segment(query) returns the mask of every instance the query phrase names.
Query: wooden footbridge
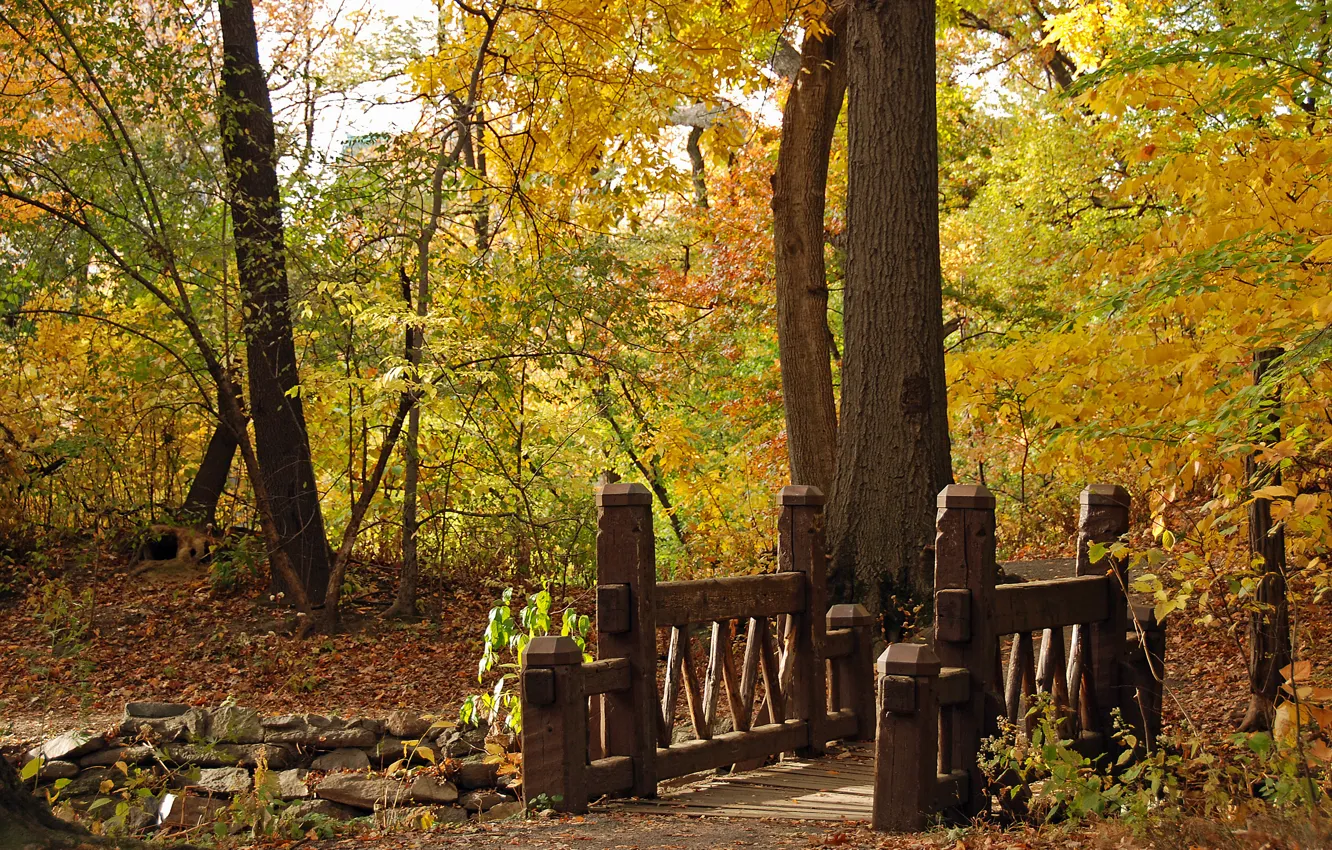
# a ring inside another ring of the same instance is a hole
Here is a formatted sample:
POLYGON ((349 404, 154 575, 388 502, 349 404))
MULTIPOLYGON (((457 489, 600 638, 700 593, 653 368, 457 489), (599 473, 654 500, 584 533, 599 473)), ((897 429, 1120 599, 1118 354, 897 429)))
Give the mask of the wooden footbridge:
POLYGON ((1111 558, 1092 564, 1089 545, 1114 541, 1128 531, 1129 499, 1123 488, 1094 484, 1083 491, 1075 577, 997 586, 994 499, 983 487, 951 485, 938 496, 934 643, 892 645, 873 661, 873 623, 861 605, 826 605, 822 494, 815 487, 787 486, 779 495, 778 571, 771 574, 691 581, 657 582, 650 492, 639 484, 612 484, 598 490, 597 661, 586 662, 570 637, 534 638, 524 653, 522 675, 524 797, 578 813, 599 800, 643 812, 830 820, 869 820, 879 829, 916 830, 935 814, 967 818, 989 811, 989 789, 976 761, 982 740, 996 732, 1000 719, 1024 724, 1035 694, 1049 694, 1064 729, 1083 753, 1116 755, 1111 716, 1119 710, 1142 742, 1154 740, 1159 727, 1164 632, 1128 605, 1126 564, 1111 558), (658 631, 665 637, 665 664, 659 667, 658 631), (708 638, 705 653, 694 648, 698 636, 708 638))

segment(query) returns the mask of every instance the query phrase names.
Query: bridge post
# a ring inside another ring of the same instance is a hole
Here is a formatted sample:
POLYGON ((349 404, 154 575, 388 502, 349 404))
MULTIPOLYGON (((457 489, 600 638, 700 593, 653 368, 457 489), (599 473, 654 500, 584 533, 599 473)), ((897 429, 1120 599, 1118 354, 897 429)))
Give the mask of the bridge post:
POLYGON ((802 572, 806 577, 806 596, 804 610, 792 616, 791 628, 795 630, 793 692, 794 716, 808 722, 809 743, 797 751, 803 758, 825 754, 827 741, 827 692, 825 655, 826 633, 826 558, 823 519, 824 494, 814 486, 792 485, 782 488, 777 500, 780 507, 778 558, 780 572, 802 572))
POLYGON ((627 690, 604 694, 600 728, 592 731, 601 741, 604 756, 630 756, 633 764, 632 796, 655 797, 658 772, 655 766, 657 726, 661 722, 656 683, 656 631, 653 608, 656 571, 651 493, 640 483, 616 483, 599 488, 596 495, 598 510, 597 558, 598 576, 596 621, 599 658, 627 658, 630 666, 630 686, 627 690))
POLYGON ((873 642, 873 617, 863 605, 843 603, 831 606, 826 617, 826 630, 851 629, 854 636, 853 651, 849 656, 833 660, 835 671, 831 686, 836 688, 837 706, 854 710, 858 722, 855 739, 862 741, 873 740, 876 731, 875 696, 875 663, 872 652, 873 642))
POLYGON ((935 811, 939 785, 938 770, 938 738, 939 706, 937 696, 937 680, 941 667, 939 659, 927 645, 898 643, 889 646, 877 661, 878 725, 876 741, 872 828, 876 830, 902 832, 922 830, 930 813, 935 811))
POLYGON ((587 810, 588 797, 587 780, 587 707, 582 671, 582 653, 575 640, 566 636, 543 636, 531 639, 523 653, 521 675, 523 778, 523 799, 529 803, 544 795, 558 811, 581 813, 587 810))
POLYGON ((995 499, 984 486, 950 485, 940 492, 937 500, 935 570, 935 651, 943 666, 967 669, 969 678, 969 701, 957 706, 951 717, 951 740, 946 747, 969 771, 968 791, 962 813, 969 816, 980 813, 986 805, 986 780, 977 763, 981 740, 994 732, 1001 709, 997 666, 998 644, 991 620, 997 573, 995 541, 995 499))
POLYGON ((1113 763, 1118 749, 1113 738, 1113 712, 1119 707, 1128 719, 1132 714, 1133 700, 1128 688, 1130 683, 1125 672, 1128 648, 1126 634, 1130 627, 1125 589, 1127 584, 1127 561, 1107 555, 1105 560, 1092 564, 1089 548, 1093 543, 1112 544, 1129 530, 1130 496, 1122 486, 1104 484, 1090 484, 1081 492, 1076 575, 1108 575, 1109 611, 1107 619, 1091 625, 1089 639, 1085 647, 1085 663, 1089 663, 1097 726, 1102 736, 1103 748, 1113 763))

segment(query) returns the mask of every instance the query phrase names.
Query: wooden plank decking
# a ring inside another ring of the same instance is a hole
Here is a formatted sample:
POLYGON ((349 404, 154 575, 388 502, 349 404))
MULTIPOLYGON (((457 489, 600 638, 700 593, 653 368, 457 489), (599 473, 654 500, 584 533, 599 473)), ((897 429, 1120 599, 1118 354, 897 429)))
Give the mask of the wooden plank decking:
POLYGON ((778 818, 825 821, 869 821, 871 816, 873 777, 873 757, 872 744, 847 745, 838 753, 816 760, 785 760, 753 771, 719 776, 713 775, 679 786, 661 788, 656 799, 617 800, 595 807, 647 814, 760 818, 778 818))

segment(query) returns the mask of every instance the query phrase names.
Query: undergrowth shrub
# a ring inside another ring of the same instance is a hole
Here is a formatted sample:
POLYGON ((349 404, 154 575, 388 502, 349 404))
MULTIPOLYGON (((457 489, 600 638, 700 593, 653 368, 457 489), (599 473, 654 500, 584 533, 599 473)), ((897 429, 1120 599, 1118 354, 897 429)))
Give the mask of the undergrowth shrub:
POLYGON ((64 579, 51 579, 37 586, 30 595, 28 601, 28 611, 36 620, 50 644, 53 655, 63 658, 81 654, 86 648, 85 639, 91 627, 95 604, 92 589, 85 589, 78 595, 64 579))
POLYGON ((493 730, 506 730, 515 735, 521 732, 521 707, 518 695, 510 685, 514 673, 520 668, 521 654, 532 638, 554 633, 558 616, 558 634, 573 638, 583 652, 585 660, 590 661, 592 656, 586 654, 586 640, 591 627, 591 619, 586 615, 581 615, 571 605, 557 612, 552 610, 553 601, 548 582, 537 592, 528 596, 527 603, 519 610, 517 620, 513 615, 514 588, 505 588, 498 603, 490 610, 483 638, 483 652, 478 664, 478 682, 484 684, 487 675, 502 669, 490 690, 469 696, 465 699, 460 711, 460 722, 465 726, 485 725, 493 730))
POLYGON ((1112 763, 1109 758, 1091 759, 1077 751, 1061 730, 1060 718, 1046 695, 1030 711, 1031 729, 1001 720, 999 735, 983 743, 979 763, 1004 811, 1014 819, 1037 823, 1113 816, 1144 832, 1159 827, 1161 818, 1197 817, 1214 819, 1287 812, 1301 808, 1326 809, 1330 779, 1327 762, 1309 755, 1314 750, 1316 726, 1292 731, 1284 737, 1263 733, 1237 733, 1215 747, 1193 734, 1164 735, 1149 749, 1117 718, 1114 736, 1121 755, 1112 763))

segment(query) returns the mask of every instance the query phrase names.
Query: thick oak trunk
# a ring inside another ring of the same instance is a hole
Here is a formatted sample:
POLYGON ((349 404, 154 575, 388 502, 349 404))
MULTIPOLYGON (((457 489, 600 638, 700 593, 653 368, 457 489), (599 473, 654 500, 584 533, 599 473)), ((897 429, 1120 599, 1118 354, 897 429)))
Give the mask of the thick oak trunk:
POLYGON ((831 144, 847 86, 844 58, 845 9, 839 6, 826 20, 831 31, 820 38, 809 36, 803 46, 799 67, 784 108, 781 139, 773 185, 775 273, 779 349, 792 483, 815 485, 828 494, 833 486, 836 460, 837 417, 832 376, 833 348, 828 323, 828 292, 824 259, 824 228, 827 174, 831 144))
POLYGON ((15 769, 6 758, 0 756, 0 847, 9 848, 71 846, 89 839, 88 833, 81 828, 56 818, 45 803, 32 795, 22 784, 15 769))
POLYGON ((249 392, 257 456, 280 540, 312 604, 323 601, 329 571, 329 552, 314 476, 307 430, 301 400, 290 313, 283 224, 276 169, 273 118, 266 78, 259 63, 257 37, 251 0, 218 0, 223 44, 221 116, 222 148, 227 167, 238 273, 242 291, 249 392))
POLYGON ((836 475, 829 514, 832 550, 830 584, 835 600, 862 601, 873 613, 886 615, 885 628, 894 629, 892 602, 928 601, 932 587, 934 519, 937 494, 951 479, 942 332, 942 295, 939 259, 935 66, 935 10, 933 0, 854 1, 848 19, 848 251, 845 300, 845 343, 836 475))

